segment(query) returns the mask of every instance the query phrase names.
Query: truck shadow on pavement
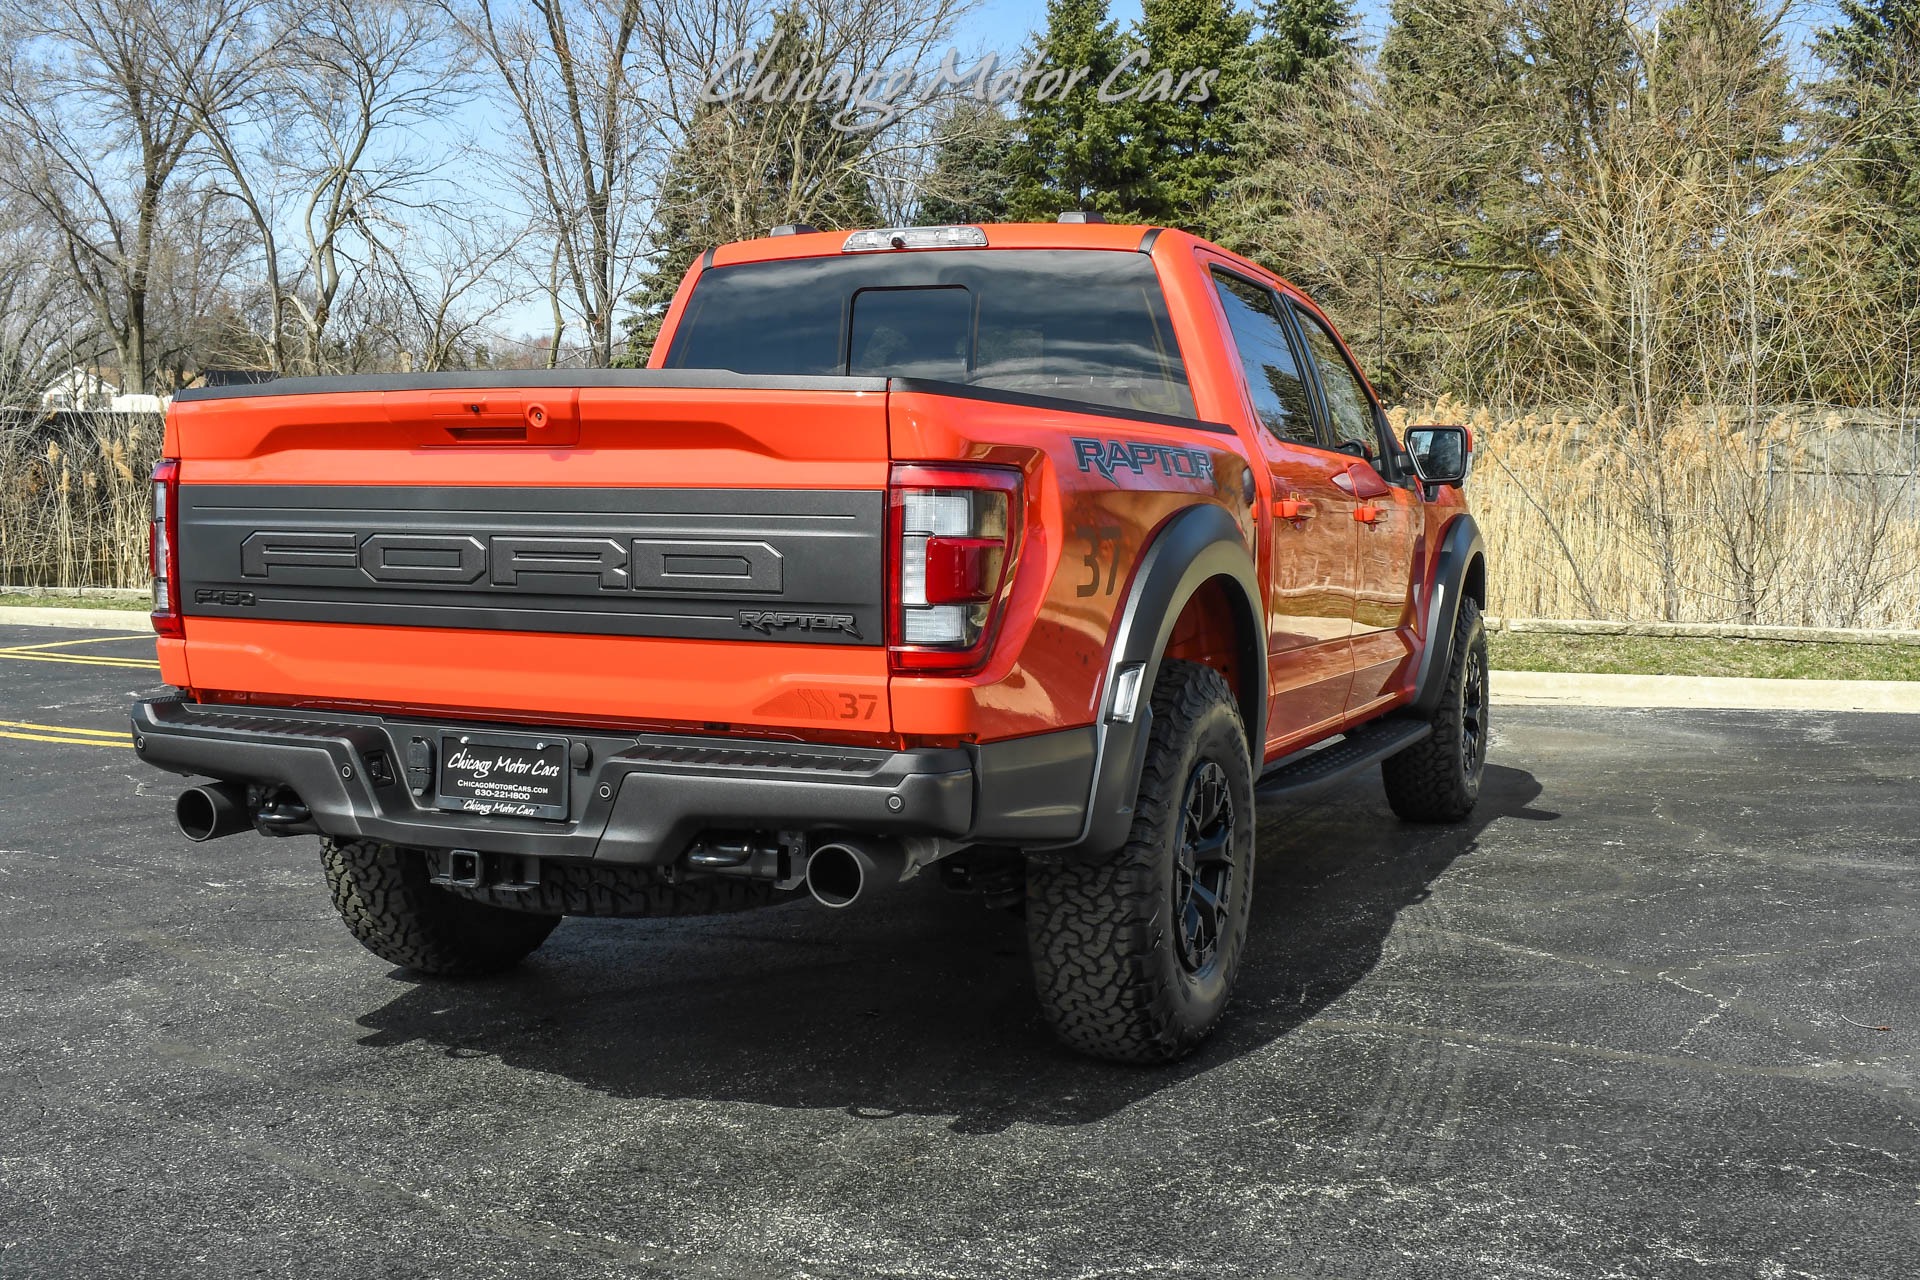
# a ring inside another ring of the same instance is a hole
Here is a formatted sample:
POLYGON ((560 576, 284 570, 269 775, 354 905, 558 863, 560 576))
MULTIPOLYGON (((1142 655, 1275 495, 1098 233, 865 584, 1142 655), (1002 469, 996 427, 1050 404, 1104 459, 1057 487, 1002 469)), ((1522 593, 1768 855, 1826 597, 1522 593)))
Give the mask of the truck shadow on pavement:
POLYGON ((408 983, 398 998, 358 1018, 370 1048, 426 1043, 456 1058, 489 1056, 512 1068, 552 1074, 615 1097, 748 1102, 783 1108, 836 1109, 857 1117, 950 1116, 955 1133, 994 1133, 1014 1124, 1087 1124, 1280 1039, 1353 987, 1376 966, 1400 911, 1428 898, 1455 859, 1473 853, 1488 826, 1510 820, 1555 820, 1560 815, 1530 807, 1542 788, 1529 772, 1489 764, 1476 817, 1459 827, 1416 827, 1394 821, 1373 778, 1334 789, 1310 804, 1263 808, 1252 937, 1233 1006, 1213 1040, 1187 1061, 1165 1069, 1128 1067, 1085 1060, 1056 1045, 1033 1004, 1021 920, 933 886, 910 883, 874 908, 829 913, 807 901, 737 916, 671 921, 568 920, 519 972, 477 983, 408 983))

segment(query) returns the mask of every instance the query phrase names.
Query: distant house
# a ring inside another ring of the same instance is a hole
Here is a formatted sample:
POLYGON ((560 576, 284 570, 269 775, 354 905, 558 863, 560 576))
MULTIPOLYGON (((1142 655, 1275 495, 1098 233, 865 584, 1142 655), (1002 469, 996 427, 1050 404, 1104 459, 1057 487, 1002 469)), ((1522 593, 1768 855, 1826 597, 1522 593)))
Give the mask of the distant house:
POLYGON ((120 393, 120 387, 97 370, 75 366, 59 376, 41 393, 41 406, 47 410, 106 410, 114 407, 113 402, 120 393))
POLYGON ((113 413, 163 413, 170 397, 162 397, 150 394, 131 393, 112 396, 110 408, 113 413))

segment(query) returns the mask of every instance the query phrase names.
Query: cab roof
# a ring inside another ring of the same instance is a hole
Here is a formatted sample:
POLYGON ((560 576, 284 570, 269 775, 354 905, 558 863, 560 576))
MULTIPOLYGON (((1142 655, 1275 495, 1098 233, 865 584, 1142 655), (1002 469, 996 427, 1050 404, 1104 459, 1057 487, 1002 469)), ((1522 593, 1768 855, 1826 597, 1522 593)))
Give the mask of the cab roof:
MULTIPOLYGON (((986 235, 985 249, 1078 249, 1151 252, 1162 247, 1203 247, 1294 288, 1278 274, 1228 250, 1185 231, 1151 225, 1096 222, 1022 223, 957 224, 977 227, 986 235)), ((747 263, 842 255, 848 238, 859 228, 771 235, 722 245, 711 251, 704 266, 729 266, 747 263)), ((907 248, 890 250, 868 250, 877 253, 917 253, 934 249, 907 248)))

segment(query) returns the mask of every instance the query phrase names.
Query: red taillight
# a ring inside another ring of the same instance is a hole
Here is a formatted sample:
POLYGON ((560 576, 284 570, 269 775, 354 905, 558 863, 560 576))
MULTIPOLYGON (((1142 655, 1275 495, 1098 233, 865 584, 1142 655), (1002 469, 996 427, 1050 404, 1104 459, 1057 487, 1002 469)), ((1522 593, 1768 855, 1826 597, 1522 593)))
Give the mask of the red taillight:
POLYGON ((889 587, 888 642, 893 668, 906 672, 962 674, 984 665, 1012 574, 1020 508, 1020 474, 1006 469, 900 465, 892 470, 889 506, 889 587))
POLYGON ((176 597, 178 581, 178 461, 164 458, 156 466, 152 474, 153 514, 150 530, 150 570, 153 580, 153 599, 152 624, 158 635, 177 638, 183 636, 183 625, 176 597))
POLYGON ((976 603, 991 600, 999 585, 1006 544, 1003 538, 932 536, 925 542, 925 601, 929 606, 976 603))

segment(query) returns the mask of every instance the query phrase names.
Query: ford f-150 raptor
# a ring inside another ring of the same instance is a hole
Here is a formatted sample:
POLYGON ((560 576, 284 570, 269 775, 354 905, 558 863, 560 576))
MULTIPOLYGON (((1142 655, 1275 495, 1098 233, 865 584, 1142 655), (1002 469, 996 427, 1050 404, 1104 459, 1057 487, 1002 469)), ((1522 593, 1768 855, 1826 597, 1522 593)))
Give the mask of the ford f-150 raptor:
POLYGON ((167 695, 134 705, 135 748, 152 766, 213 780, 181 794, 176 815, 187 836, 318 834, 331 895, 354 936, 386 961, 431 975, 480 975, 518 963, 567 915, 686 914, 812 897, 836 907, 921 873, 1023 909, 1039 1001, 1057 1033, 1074 1048, 1120 1060, 1169 1060, 1200 1042, 1226 1006, 1246 940, 1255 868, 1255 803, 1379 764, 1391 808, 1406 821, 1460 821, 1476 803, 1488 737, 1483 544, 1461 495, 1473 444, 1462 427, 1413 427, 1398 441, 1349 349, 1307 296, 1254 263, 1187 234, 1066 215, 1061 224, 921 227, 830 234, 798 226, 708 252, 679 287, 647 369, 298 378, 179 394, 154 480, 154 621, 167 695))

